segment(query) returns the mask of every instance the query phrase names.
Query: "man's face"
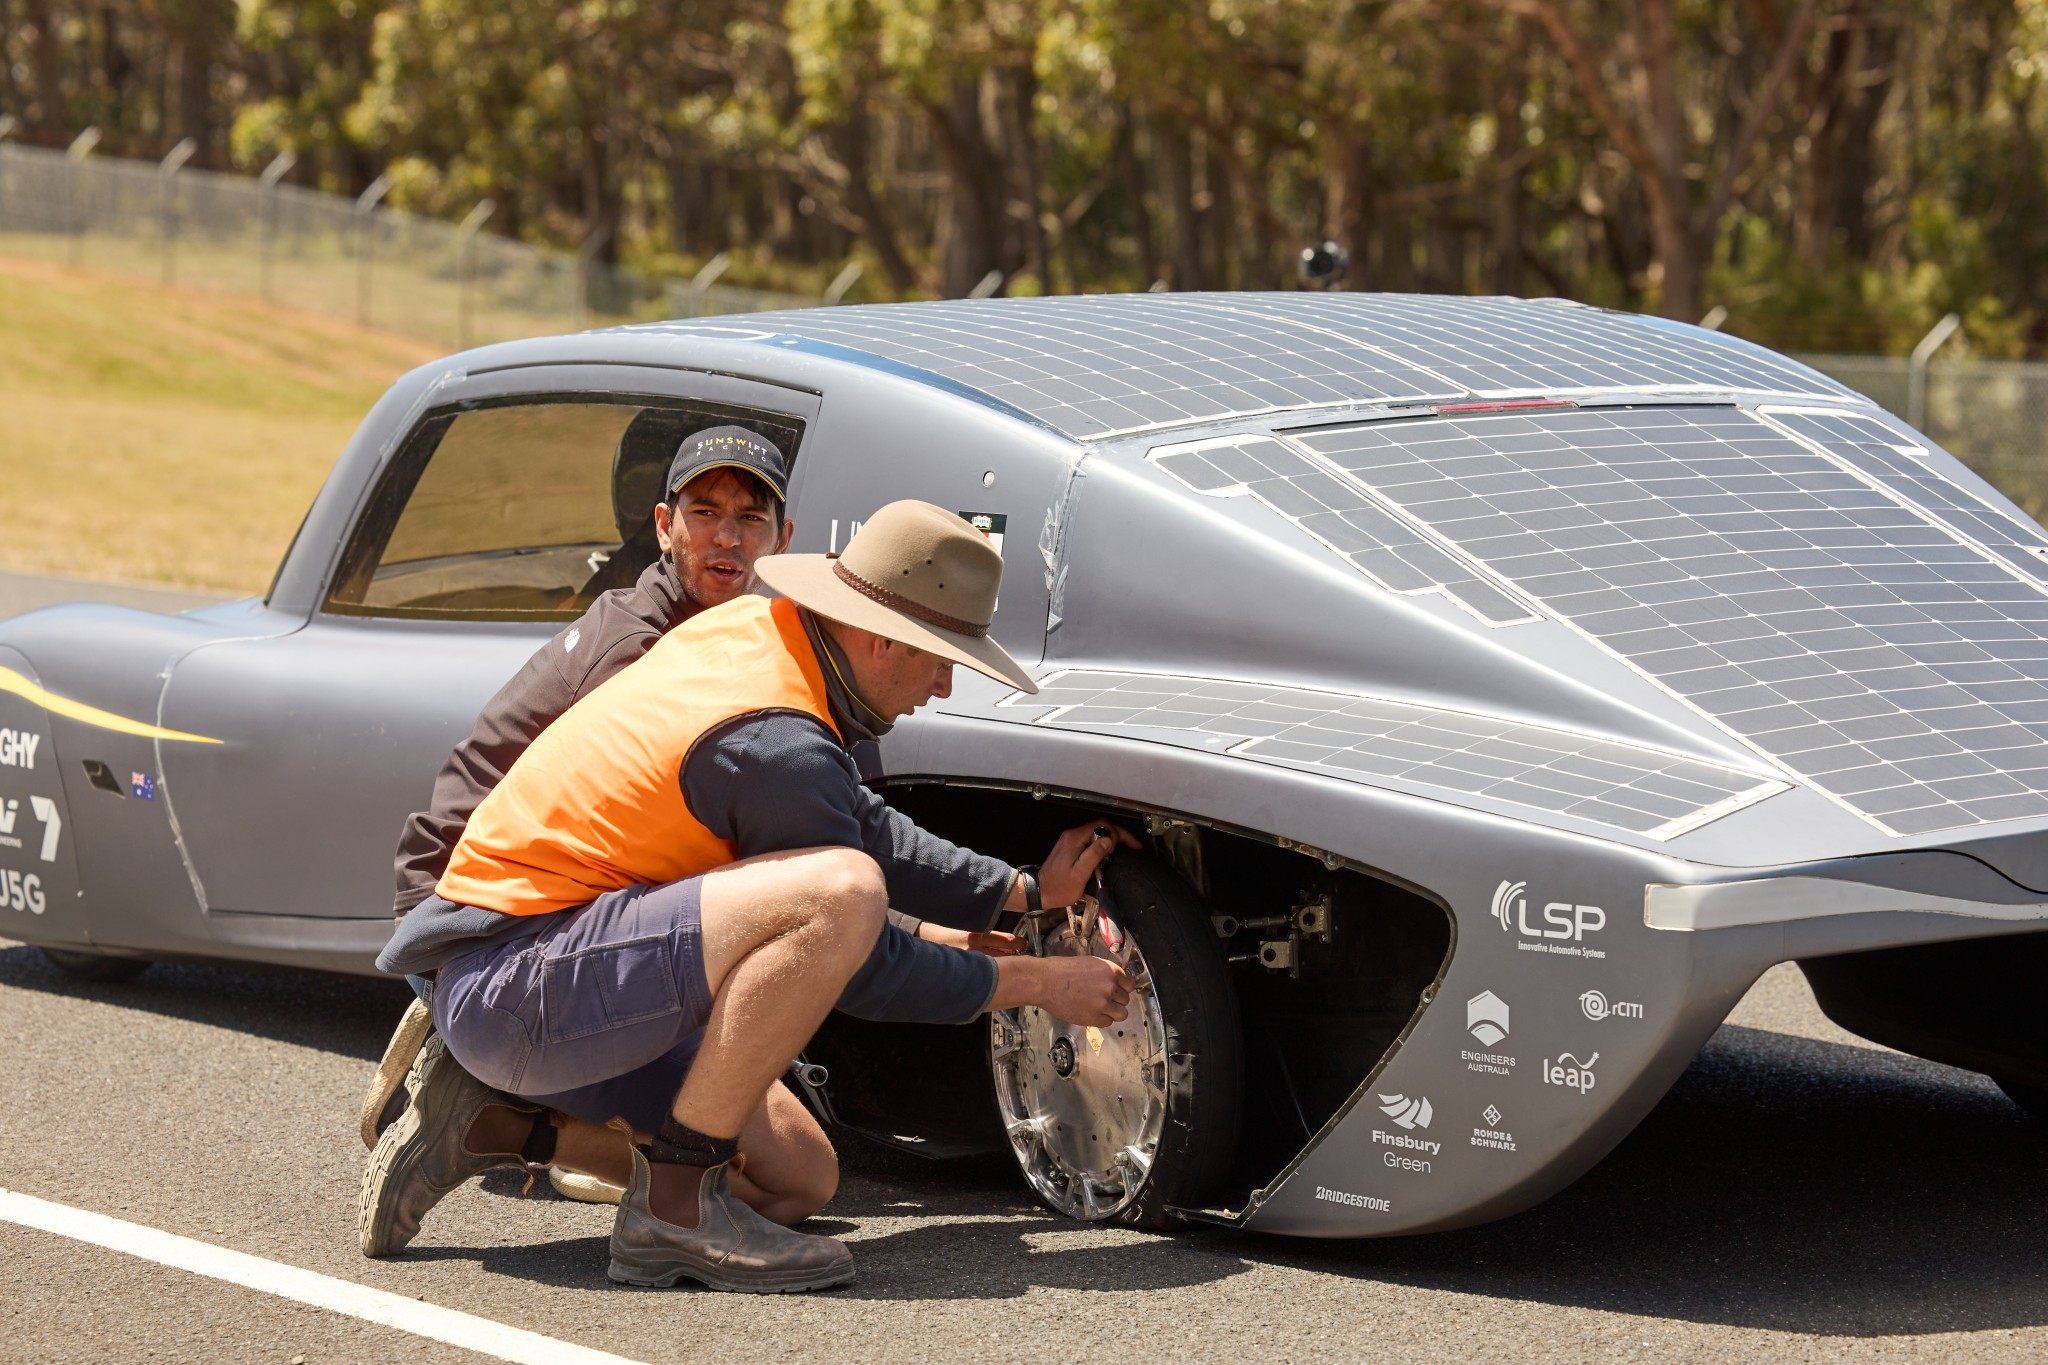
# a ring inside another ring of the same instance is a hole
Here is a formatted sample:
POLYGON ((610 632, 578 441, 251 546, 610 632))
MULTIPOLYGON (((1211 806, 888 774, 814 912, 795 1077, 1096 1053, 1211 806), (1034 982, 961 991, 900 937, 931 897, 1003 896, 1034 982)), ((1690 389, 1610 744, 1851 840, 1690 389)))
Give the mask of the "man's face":
POLYGON ((855 675, 854 682, 865 702, 889 722, 894 722, 935 698, 951 696, 953 665, 950 661, 911 646, 863 631, 855 633, 846 652, 855 675))
POLYGON ((760 480, 735 469, 716 469, 699 476, 684 486, 672 513, 668 503, 656 506, 655 529, 662 551, 672 556, 682 590, 701 607, 713 607, 755 590, 755 561, 763 555, 783 552, 790 541, 794 523, 784 520, 778 526, 772 494, 760 480))

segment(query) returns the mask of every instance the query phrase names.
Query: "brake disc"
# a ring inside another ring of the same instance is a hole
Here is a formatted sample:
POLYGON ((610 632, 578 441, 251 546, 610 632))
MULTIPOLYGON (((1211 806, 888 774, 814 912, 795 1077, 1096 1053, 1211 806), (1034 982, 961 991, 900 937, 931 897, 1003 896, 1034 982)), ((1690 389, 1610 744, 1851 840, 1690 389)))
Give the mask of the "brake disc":
POLYGON ((1022 931, 1032 952, 1043 957, 1092 955, 1116 962, 1134 982, 1128 1017, 1103 1029, 1069 1024, 1032 1005, 991 1014, 991 1057, 999 1105, 1015 1155, 1028 1182, 1050 1206, 1079 1219, 1109 1219, 1130 1205, 1142 1190, 1159 1147, 1166 1111, 1166 1045, 1162 1013, 1142 953, 1105 908, 1092 915, 1027 919, 1022 931))

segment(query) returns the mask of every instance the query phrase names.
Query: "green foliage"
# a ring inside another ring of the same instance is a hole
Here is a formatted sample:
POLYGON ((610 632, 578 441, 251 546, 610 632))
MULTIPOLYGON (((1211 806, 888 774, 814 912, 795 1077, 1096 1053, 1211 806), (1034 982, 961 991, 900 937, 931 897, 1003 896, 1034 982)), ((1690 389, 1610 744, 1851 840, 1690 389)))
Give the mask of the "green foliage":
POLYGON ((965 292, 994 269, 1007 293, 1089 289, 1290 287, 1301 246, 1333 237, 1353 255, 1350 287, 1565 294, 1612 307, 1728 310, 1730 328, 1781 347, 1901 351, 1949 310, 1967 319, 1962 343, 1981 355, 2048 354, 2048 0, 1179 0, 443 0, 238 0, 166 0, 112 7, 71 0, 0 0, 0 105, 43 142, 98 123, 110 152, 157 156, 189 126, 212 161, 254 170, 285 149, 300 157, 294 180, 350 193, 388 172, 394 205, 453 219, 493 199, 489 230, 562 247, 597 241, 601 256, 684 277, 727 250, 729 284, 814 291, 856 259, 866 270, 854 298, 965 292))

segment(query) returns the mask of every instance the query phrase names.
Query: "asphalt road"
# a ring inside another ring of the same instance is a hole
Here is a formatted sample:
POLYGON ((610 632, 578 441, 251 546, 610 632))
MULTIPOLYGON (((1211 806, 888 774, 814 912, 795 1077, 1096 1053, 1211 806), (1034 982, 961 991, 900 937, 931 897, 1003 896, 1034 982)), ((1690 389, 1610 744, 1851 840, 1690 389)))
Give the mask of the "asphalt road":
MULTIPOLYGON (((846 1139, 843 1191, 818 1224, 855 1245, 861 1277, 850 1289, 788 1300, 620 1290, 603 1278, 609 1211, 519 1195, 511 1173, 497 1173, 445 1201, 404 1259, 370 1263, 354 1251, 354 1209, 363 1156, 354 1115, 371 1066, 408 995, 394 984, 290 972, 159 964, 134 983, 100 986, 62 976, 29 947, 0 943, 0 1186, 644 1361, 699 1359, 1515 1358, 2048 1359, 2048 1125, 2027 1119, 1982 1078, 1866 1045, 1826 1023, 1793 969, 1769 972, 1644 1125, 1583 1180, 1536 1210, 1479 1229, 1383 1242, 1304 1243, 1211 1231, 1168 1237, 1077 1225, 1036 1209, 1004 1162, 928 1164, 846 1139)), ((0 1360, 426 1361, 475 1356, 394 1330, 0 1221, 0 1360)))

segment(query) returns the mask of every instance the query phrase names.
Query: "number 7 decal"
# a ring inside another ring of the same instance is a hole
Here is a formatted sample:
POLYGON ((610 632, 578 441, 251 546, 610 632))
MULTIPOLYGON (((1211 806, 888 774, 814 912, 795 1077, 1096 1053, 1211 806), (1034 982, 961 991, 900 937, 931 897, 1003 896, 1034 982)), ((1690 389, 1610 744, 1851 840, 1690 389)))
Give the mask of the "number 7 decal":
POLYGON ((47 862, 54 862, 63 823, 56 802, 51 798, 32 794, 30 799, 34 817, 45 825, 40 850, 40 860, 47 862))

